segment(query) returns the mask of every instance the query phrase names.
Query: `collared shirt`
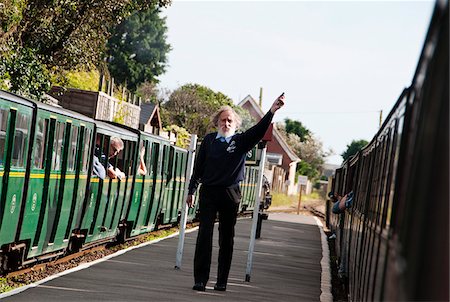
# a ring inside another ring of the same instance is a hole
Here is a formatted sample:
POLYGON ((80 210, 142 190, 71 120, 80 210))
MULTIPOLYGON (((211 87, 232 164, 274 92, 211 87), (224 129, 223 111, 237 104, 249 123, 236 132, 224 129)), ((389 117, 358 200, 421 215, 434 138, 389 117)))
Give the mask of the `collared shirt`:
POLYGON ((217 134, 215 139, 218 139, 222 141, 222 142, 225 141, 229 144, 231 140, 234 135, 234 134, 230 136, 226 137, 224 137, 218 133, 217 134))

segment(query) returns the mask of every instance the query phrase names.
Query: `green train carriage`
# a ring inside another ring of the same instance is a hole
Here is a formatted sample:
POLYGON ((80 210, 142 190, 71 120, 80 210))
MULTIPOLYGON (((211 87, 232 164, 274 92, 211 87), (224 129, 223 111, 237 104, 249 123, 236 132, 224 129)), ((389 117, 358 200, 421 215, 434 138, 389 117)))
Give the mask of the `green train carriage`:
MULTIPOLYGON (((7 92, 0 91, 2 124, 7 126, 2 134, 5 143, 2 150, 2 191, 1 196, 2 230, 10 235, 1 239, 3 261, 7 261, 10 256, 16 256, 15 262, 24 259, 23 264, 44 258, 46 254, 62 253, 68 246, 75 222, 73 218, 80 212, 87 176, 87 148, 82 148, 89 139, 94 127, 93 120, 76 113, 25 99, 7 92), (6 205, 10 207, 9 213, 4 210, 6 205)), ((19 263, 3 263, 2 265, 15 266, 19 263)))
MULTIPOLYGON (((95 144, 92 145, 91 150, 93 152, 97 144, 101 153, 109 154, 110 144, 111 137, 117 137, 123 140, 124 146, 123 150, 115 157, 108 161, 114 168, 118 168, 126 174, 125 179, 113 179, 106 177, 102 179, 95 175, 90 178, 89 187, 89 194, 86 199, 83 214, 79 228, 79 232, 83 238, 83 243, 85 246, 114 240, 119 232, 119 222, 126 211, 127 203, 132 195, 132 185, 134 181, 136 157, 138 141, 138 135, 132 132, 105 122, 96 121, 96 135, 95 144)), ((103 162, 105 169, 107 171, 107 162, 103 162)))
POLYGON ((16 244, 20 232, 20 228, 23 218, 21 214, 23 206, 24 189, 26 186, 26 167, 30 160, 28 154, 28 150, 30 147, 30 141, 34 108, 34 103, 3 91, 0 91, 0 175, 1 179, 0 186, 0 243, 1 247, 0 256, 2 262, 1 269, 3 271, 7 255, 13 250, 24 250, 24 244, 16 244))
POLYGON ((40 103, 36 103, 36 113, 35 134, 32 153, 32 160, 29 166, 29 175, 28 192, 23 214, 24 219, 19 240, 27 242, 28 247, 27 258, 31 258, 58 251, 62 251, 68 246, 76 220, 72 219, 78 215, 84 199, 88 175, 89 144, 91 144, 94 125, 92 120, 84 116, 60 108, 56 111, 54 107, 40 103))

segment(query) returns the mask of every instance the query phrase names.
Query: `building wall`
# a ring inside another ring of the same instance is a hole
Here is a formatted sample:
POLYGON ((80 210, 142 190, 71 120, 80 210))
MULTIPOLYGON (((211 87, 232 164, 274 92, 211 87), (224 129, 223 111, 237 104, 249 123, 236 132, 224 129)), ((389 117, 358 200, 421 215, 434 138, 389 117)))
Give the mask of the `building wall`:
MULTIPOLYGON (((283 158, 281 167, 287 172, 289 173, 290 169, 290 163, 291 163, 290 159, 288 155, 281 146, 278 140, 273 137, 273 140, 268 142, 267 147, 267 152, 282 154, 283 158)), ((245 109, 250 112, 249 113, 259 121, 260 120, 259 115, 259 113, 247 102, 241 107, 245 109)))
MULTIPOLYGON (((271 171, 270 175, 266 175, 271 183, 274 191, 282 192, 291 195, 298 193, 298 189, 296 183, 295 175, 297 163, 292 161, 287 153, 283 148, 279 140, 278 140, 274 134, 272 141, 269 141, 267 145, 267 152, 281 154, 282 156, 282 163, 280 167, 275 167, 271 171)), ((246 109, 258 122, 260 119, 260 113, 248 102, 243 104, 242 108, 246 109)))
MULTIPOLYGON (((290 170, 290 165, 291 161, 290 161, 289 157, 281 146, 277 139, 273 139, 272 141, 268 142, 267 147, 267 152, 282 154, 283 158, 282 157, 282 162, 281 166, 285 171, 289 172, 290 170)), ((294 173, 295 175, 295 170, 294 173)))

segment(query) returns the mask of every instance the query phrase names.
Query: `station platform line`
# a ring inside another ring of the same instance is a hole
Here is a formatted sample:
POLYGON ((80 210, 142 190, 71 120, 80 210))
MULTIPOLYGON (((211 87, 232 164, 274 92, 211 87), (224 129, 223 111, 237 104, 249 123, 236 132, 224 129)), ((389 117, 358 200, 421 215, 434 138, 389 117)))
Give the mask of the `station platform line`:
POLYGON ((182 269, 174 270, 178 238, 178 234, 126 249, 98 260, 50 277, 28 286, 0 295, 4 301, 259 301, 318 301, 325 302, 332 301, 329 267, 328 245, 319 220, 315 217, 281 213, 270 213, 268 220, 263 222, 261 236, 256 242, 250 282, 244 282, 245 278, 251 219, 239 219, 236 225, 235 245, 232 266, 226 293, 213 290, 217 274, 218 233, 216 228, 214 235, 214 244, 210 280, 204 293, 191 290, 193 283, 193 258, 197 229, 190 230, 186 233, 182 269))

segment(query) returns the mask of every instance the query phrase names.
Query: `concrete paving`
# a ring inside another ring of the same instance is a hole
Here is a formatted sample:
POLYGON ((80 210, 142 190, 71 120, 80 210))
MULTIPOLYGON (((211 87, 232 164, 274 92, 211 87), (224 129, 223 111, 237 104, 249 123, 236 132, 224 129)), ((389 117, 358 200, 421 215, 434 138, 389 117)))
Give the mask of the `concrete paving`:
POLYGON ((180 270, 174 270, 178 236, 176 236, 116 254, 93 264, 89 264, 39 283, 13 292, 0 295, 6 301, 259 301, 332 301, 330 286, 326 239, 315 217, 280 213, 271 213, 268 220, 263 222, 261 237, 256 242, 250 282, 245 282, 251 224, 251 219, 241 219, 237 221, 234 254, 227 292, 218 292, 213 290, 217 269, 218 233, 216 228, 210 280, 204 293, 191 290, 193 283, 193 257, 197 230, 186 234, 182 266, 180 270))

